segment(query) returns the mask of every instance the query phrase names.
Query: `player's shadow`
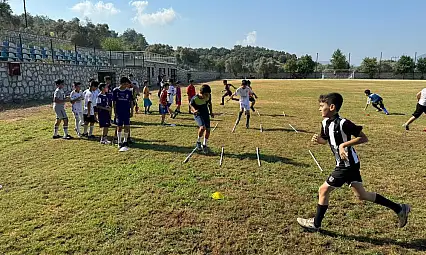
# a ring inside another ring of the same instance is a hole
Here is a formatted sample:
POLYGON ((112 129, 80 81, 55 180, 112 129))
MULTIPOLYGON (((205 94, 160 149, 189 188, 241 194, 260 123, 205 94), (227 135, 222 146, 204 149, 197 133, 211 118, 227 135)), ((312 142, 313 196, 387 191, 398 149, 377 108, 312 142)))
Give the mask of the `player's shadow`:
POLYGON ((165 142, 163 141, 157 141, 151 140, 153 141, 139 139, 137 140, 135 139, 137 142, 131 145, 131 148, 134 148, 144 150, 150 150, 162 152, 174 152, 176 153, 187 154, 189 153, 195 148, 191 147, 178 146, 166 144, 152 143, 155 142, 165 142))
POLYGON ((284 117, 282 118, 289 117, 293 117, 293 116, 285 114, 287 115, 285 116, 282 114, 263 114, 261 113, 262 118, 263 116, 268 117, 284 117))
POLYGON ((353 240, 360 242, 368 243, 376 245, 395 245, 408 249, 413 249, 419 251, 426 251, 426 239, 416 239, 409 242, 398 241, 393 239, 387 238, 376 238, 364 236, 348 235, 330 231, 326 230, 321 230, 320 233, 334 238, 341 238, 352 241, 353 240))
MULTIPOLYGON (((294 160, 287 158, 279 156, 273 155, 267 155, 260 153, 260 158, 261 162, 274 163, 278 163, 289 164, 301 167, 309 167, 310 165, 294 161, 294 160)), ((225 150, 225 154, 224 157, 235 158, 241 160, 249 159, 258 161, 257 160, 257 154, 255 153, 234 154, 228 154, 225 150)))
POLYGON ((405 116, 407 114, 401 113, 389 113, 389 115, 401 116, 405 116))
MULTIPOLYGON (((283 132, 296 133, 293 129, 287 128, 263 128, 263 131, 266 132, 283 131, 283 132)), ((312 132, 304 130, 299 130, 298 128, 298 132, 301 133, 305 133, 310 134, 308 133, 314 134, 314 132, 312 132)), ((260 130, 259 128, 256 129, 260 130)))
MULTIPOLYGON (((145 122, 135 121, 131 121, 131 128, 134 128, 136 126, 158 126, 159 128, 162 127, 159 122, 145 122)), ((176 124, 177 127, 193 127, 197 128, 196 127, 195 123, 194 125, 176 124)), ((168 125, 167 125, 163 127, 172 127, 168 125)), ((174 122, 174 120, 169 120, 170 122, 174 122)))

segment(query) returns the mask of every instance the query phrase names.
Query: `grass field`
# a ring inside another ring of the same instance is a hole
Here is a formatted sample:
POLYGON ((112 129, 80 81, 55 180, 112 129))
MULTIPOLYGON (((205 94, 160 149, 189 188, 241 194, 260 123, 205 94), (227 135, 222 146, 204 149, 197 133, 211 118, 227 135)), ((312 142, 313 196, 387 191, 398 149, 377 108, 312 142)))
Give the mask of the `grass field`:
MULTIPOLYGON (((196 127, 191 115, 185 113, 169 123, 176 123, 176 127, 159 127, 160 117, 156 114, 148 116, 140 114, 133 119, 132 134, 137 143, 126 153, 118 153, 117 147, 101 145, 96 141, 78 140, 51 140, 54 115, 50 105, 0 112, 0 184, 4 186, 0 191, 0 254, 292 254, 426 254, 426 210, 424 206, 426 173, 425 140, 426 116, 422 117, 412 124, 410 132, 406 132, 401 126, 410 116, 416 105, 415 94, 424 86, 425 82, 409 81, 304 80, 253 80, 253 88, 259 97, 257 107, 262 117, 253 114, 250 130, 243 128, 245 119, 231 135, 239 104, 232 100, 223 107, 219 106, 221 82, 212 82, 215 118, 212 125, 219 123, 209 142, 214 154, 210 156, 195 154, 186 165, 181 163, 194 146, 196 138, 196 127), (320 129, 321 117, 319 113, 317 99, 319 94, 332 91, 341 92, 345 99, 341 115, 364 127, 369 143, 357 147, 362 163, 361 171, 367 190, 378 192, 399 202, 409 203, 413 209, 407 226, 403 230, 396 227, 397 218, 392 211, 374 204, 358 202, 347 186, 334 192, 324 221, 322 233, 309 233, 302 230, 295 221, 296 217, 313 217, 317 202, 317 190, 334 166, 334 160, 329 147, 310 144, 310 137, 320 129), (369 116, 362 110, 366 100, 363 91, 367 88, 384 96, 384 104, 392 114, 388 116, 368 109, 369 116), (308 153, 309 148, 325 170, 322 174, 308 153), (224 165, 219 167, 220 146, 225 146, 224 165), (214 200, 209 196, 216 191, 222 192, 226 199, 214 200), (262 166, 257 165, 255 147, 260 147, 262 166), (287 124, 291 124, 301 132, 295 133, 287 124), (259 130, 260 121, 263 125, 264 133, 259 130)), ((74 121, 68 107, 71 124, 74 121)), ((158 108, 155 98, 154 109, 158 108)))

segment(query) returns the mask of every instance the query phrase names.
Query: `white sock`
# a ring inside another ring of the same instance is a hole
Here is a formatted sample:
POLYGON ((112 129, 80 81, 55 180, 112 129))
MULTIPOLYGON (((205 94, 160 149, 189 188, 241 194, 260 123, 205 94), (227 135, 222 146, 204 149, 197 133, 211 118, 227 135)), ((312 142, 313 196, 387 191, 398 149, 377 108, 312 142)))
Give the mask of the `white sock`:
POLYGON ((123 141, 124 143, 128 141, 127 140, 129 134, 125 132, 124 131, 123 141))
POLYGON ((123 141, 121 139, 122 137, 122 132, 118 132, 117 130, 117 136, 118 142, 119 144, 123 141))
POLYGON ((57 136, 58 134, 58 127, 56 126, 54 126, 54 136, 57 136))
POLYGON ((64 137, 68 136, 68 126, 63 126, 64 136, 64 137))
POLYGON ((198 137, 197 140, 197 142, 201 142, 202 137, 198 137))
POLYGON ((89 131, 89 136, 93 135, 94 126, 90 126, 89 131))
POLYGON ((84 125, 84 132, 82 133, 87 134, 88 126, 89 125, 84 125))
POLYGON ((207 146, 208 140, 209 139, 205 138, 204 139, 203 145, 206 146, 207 146))

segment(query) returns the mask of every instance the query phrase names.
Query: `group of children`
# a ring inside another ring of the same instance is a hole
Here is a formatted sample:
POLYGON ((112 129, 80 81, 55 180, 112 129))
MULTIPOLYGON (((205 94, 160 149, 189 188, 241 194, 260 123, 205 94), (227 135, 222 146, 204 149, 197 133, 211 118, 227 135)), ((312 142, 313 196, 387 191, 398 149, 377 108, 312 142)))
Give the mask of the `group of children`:
MULTIPOLYGON (((304 228, 315 231, 319 230, 328 207, 331 192, 345 184, 349 185, 358 199, 372 202, 387 207, 396 213, 401 228, 407 224, 409 214, 411 210, 409 205, 396 203, 376 193, 366 191, 363 185, 360 170, 360 160, 353 146, 368 142, 367 136, 362 132, 363 128, 340 116, 339 112, 343 104, 343 98, 338 92, 319 96, 319 110, 323 119, 320 134, 315 134, 311 141, 320 144, 329 144, 336 161, 336 167, 319 189, 319 197, 315 218, 297 218, 297 222, 304 228)), ((110 92, 111 79, 107 77, 104 84, 100 84, 96 81, 92 81, 89 88, 81 94, 80 83, 73 84, 75 88, 70 96, 76 121, 76 130, 79 135, 80 125, 84 126, 83 136, 93 137, 93 125, 96 121, 95 112, 103 131, 101 142, 106 144, 110 142, 106 138, 111 121, 112 110, 115 114, 115 121, 120 148, 127 148, 127 140, 130 130, 130 119, 133 114, 134 95, 131 81, 125 77, 121 78, 119 87, 110 92), (84 99, 83 114, 81 103, 84 99), (87 134, 87 125, 91 125, 87 134), (82 114, 84 122, 80 122, 82 114)), ((201 86, 197 95, 192 79, 187 89, 189 112, 193 114, 198 128, 197 134, 196 149, 209 154, 208 141, 210 134, 210 118, 214 118, 212 106, 211 87, 205 84, 201 86)), ((250 114, 250 109, 254 111, 254 106, 256 95, 251 88, 249 80, 243 80, 240 87, 236 88, 224 80, 225 93, 222 97, 221 105, 223 105, 225 97, 231 97, 227 100, 238 100, 240 104, 240 109, 236 124, 240 122, 243 113, 245 112, 247 118, 246 127, 249 128, 250 114), (237 90, 232 93, 231 88, 232 87, 237 90)), ((160 99, 159 110, 162 117, 161 124, 165 123, 165 115, 169 113, 171 118, 175 118, 180 112, 181 100, 180 83, 171 80, 163 84, 158 94, 160 99), (170 108, 176 96, 177 109, 173 112, 170 108)), ((69 139, 73 138, 68 134, 68 119, 65 112, 64 103, 68 100, 63 91, 63 79, 55 82, 58 86, 54 94, 54 108, 57 118, 55 123, 54 138, 59 138, 58 129, 60 122, 64 121, 64 138, 69 139)), ((414 114, 404 125, 407 130, 409 125, 423 113, 426 113, 426 87, 417 94, 418 103, 414 114)), ((365 94, 368 98, 365 111, 370 103, 379 111, 389 114, 383 103, 383 98, 369 90, 365 90, 365 94)), ((149 113, 149 108, 152 104, 149 99, 150 92, 145 82, 144 95, 145 113, 149 113)))
MULTIPOLYGON (((114 136, 117 138, 117 142, 120 151, 127 151, 130 141, 130 119, 133 115, 134 109, 138 110, 137 105, 137 98, 139 94, 139 84, 135 81, 131 81, 132 75, 128 77, 121 77, 118 88, 113 88, 111 77, 108 76, 104 78, 104 83, 100 83, 94 79, 90 79, 88 87, 85 91, 81 91, 81 82, 75 82, 70 96, 65 96, 63 89, 64 85, 64 81, 60 79, 55 82, 57 87, 54 93, 53 103, 53 107, 56 114, 53 139, 62 138, 58 133, 59 125, 63 120, 64 139, 72 139, 68 132, 68 117, 66 113, 64 105, 69 101, 72 105, 72 109, 75 119, 75 130, 78 137, 86 137, 89 139, 94 139, 93 131, 95 123, 99 123, 102 133, 100 140, 100 144, 110 144, 107 138, 109 129, 113 124, 117 125, 114 136), (83 125, 83 132, 80 130, 83 125)), ((149 97, 149 91, 146 80, 144 83, 144 97, 145 113, 149 112, 149 97)))

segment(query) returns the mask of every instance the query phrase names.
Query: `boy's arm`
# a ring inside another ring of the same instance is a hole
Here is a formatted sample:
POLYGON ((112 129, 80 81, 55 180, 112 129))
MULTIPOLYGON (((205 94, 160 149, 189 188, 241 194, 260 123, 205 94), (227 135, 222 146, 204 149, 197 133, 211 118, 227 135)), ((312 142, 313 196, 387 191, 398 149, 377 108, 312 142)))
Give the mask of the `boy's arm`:
POLYGON ((369 98, 367 98, 366 107, 365 105, 364 111, 365 111, 371 102, 371 99, 369 98))
POLYGON ((416 96, 418 101, 420 100, 421 96, 421 92, 422 91, 418 92, 416 96))
POLYGON ((208 107, 210 112, 211 117, 214 118, 214 114, 212 108, 212 106, 211 97, 208 103, 208 107))
POLYGON ((344 160, 348 160, 348 152, 344 149, 347 147, 351 147, 360 144, 368 142, 368 139, 366 135, 361 131, 359 134, 359 136, 352 139, 351 140, 344 143, 340 144, 339 149, 339 153, 342 159, 344 160))
POLYGON ((88 101, 87 105, 88 111, 87 116, 91 116, 91 115, 90 111, 92 102, 90 101, 88 101))

